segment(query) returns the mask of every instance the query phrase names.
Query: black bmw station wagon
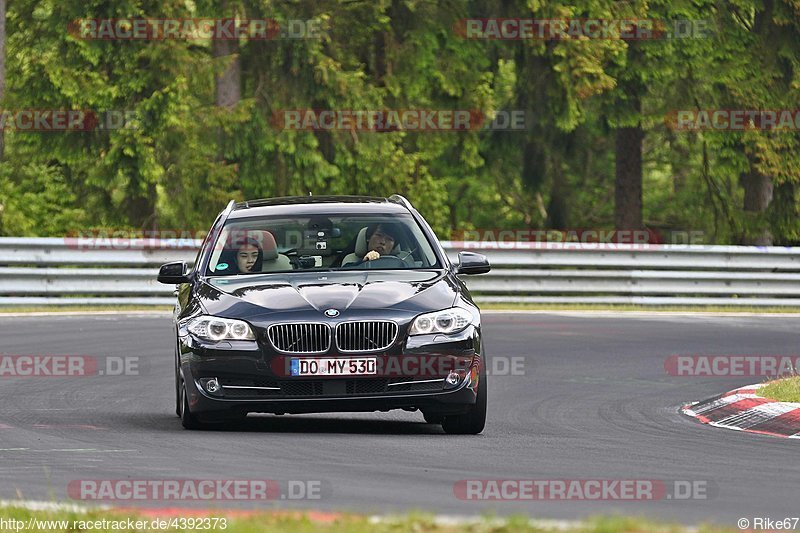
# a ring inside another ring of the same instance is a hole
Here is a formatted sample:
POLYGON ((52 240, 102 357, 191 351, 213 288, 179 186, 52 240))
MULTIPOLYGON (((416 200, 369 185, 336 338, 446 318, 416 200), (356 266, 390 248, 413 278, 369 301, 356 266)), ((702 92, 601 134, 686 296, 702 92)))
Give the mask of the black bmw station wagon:
POLYGON ((481 338, 481 315, 459 275, 489 272, 488 259, 478 253, 460 252, 458 264, 452 264, 427 222, 405 198, 396 194, 388 198, 344 196, 289 197, 230 203, 215 220, 191 269, 183 261, 162 265, 157 280, 178 286, 174 316, 176 411, 187 429, 244 419, 248 413, 296 413, 406 410, 420 411, 428 423, 441 425, 448 434, 477 434, 484 430, 487 406, 486 359, 481 338))

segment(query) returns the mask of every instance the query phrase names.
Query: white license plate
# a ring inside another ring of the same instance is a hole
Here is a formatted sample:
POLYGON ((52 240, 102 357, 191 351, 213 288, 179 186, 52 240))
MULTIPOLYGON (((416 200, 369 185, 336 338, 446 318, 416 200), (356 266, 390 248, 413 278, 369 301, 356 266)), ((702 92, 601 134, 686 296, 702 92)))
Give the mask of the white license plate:
POLYGON ((340 376, 363 375, 375 375, 377 358, 372 357, 370 358, 291 358, 291 376, 340 376))

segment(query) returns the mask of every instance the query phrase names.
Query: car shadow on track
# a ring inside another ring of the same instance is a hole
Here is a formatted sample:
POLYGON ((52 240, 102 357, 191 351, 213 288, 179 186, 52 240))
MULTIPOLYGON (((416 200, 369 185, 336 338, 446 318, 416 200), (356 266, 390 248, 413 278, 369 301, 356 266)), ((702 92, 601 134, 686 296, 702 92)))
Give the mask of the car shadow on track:
POLYGON ((441 426, 412 421, 382 420, 357 418, 349 419, 283 415, 284 416, 250 416, 244 421, 234 424, 226 424, 222 430, 252 432, 283 433, 335 433, 358 434, 443 434, 441 426))
MULTIPOLYGON (((445 433, 440 425, 430 424, 420 421, 367 419, 363 418, 338 418, 283 415, 251 415, 242 421, 222 424, 210 424, 200 431, 215 432, 263 433, 290 433, 307 434, 311 433, 334 434, 374 434, 397 435, 441 435, 445 433)), ((184 431, 178 418, 174 416, 146 416, 140 414, 128 416, 128 423, 152 430, 169 432, 184 431)))

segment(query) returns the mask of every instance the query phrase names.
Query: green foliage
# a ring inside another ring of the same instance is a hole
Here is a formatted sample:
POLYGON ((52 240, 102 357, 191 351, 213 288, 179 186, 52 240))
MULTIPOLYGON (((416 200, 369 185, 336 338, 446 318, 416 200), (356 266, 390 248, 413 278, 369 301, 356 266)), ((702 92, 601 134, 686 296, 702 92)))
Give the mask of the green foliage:
POLYGON ((332 194, 407 195, 443 238, 454 231, 478 228, 612 228, 614 216, 615 127, 641 124, 644 130, 644 221, 654 230, 701 230, 714 243, 738 243, 767 228, 777 244, 799 243, 800 136, 795 132, 690 132, 669 130, 664 117, 679 109, 795 109, 800 98, 800 5, 789 0, 723 2, 655 0, 637 4, 591 0, 578 7, 563 1, 380 0, 372 2, 298 0, 290 3, 267 0, 218 1, 88 0, 18 0, 8 5, 6 109, 74 109, 128 111, 135 120, 125 128, 80 132, 5 132, 5 152, 0 165, 0 233, 6 235, 57 235, 85 225, 139 228, 205 228, 228 200, 281 195, 332 194), (235 56, 215 57, 214 43, 200 40, 81 40, 68 32, 69 22, 79 18, 165 17, 218 17, 236 15, 240 17, 313 20, 321 38, 240 41, 235 56), (276 127, 276 112, 310 108, 362 110, 401 109, 478 110, 491 119, 498 111, 520 109, 528 114, 524 131, 421 132, 293 131, 276 127), (617 39, 519 40, 465 39, 454 29, 460 19, 489 17, 606 19, 709 20, 713 37, 630 42, 617 39), (744 212, 742 176, 750 172, 769 177, 774 186, 773 201, 764 213, 744 212), (241 65, 241 100, 232 110, 215 106, 215 80, 234 60, 241 65), (631 104, 632 91, 641 97, 641 110, 631 104))
POLYGON ((33 163, 18 166, 4 165, 0 168, 0 234, 13 235, 59 236, 70 231, 77 231, 87 220, 85 211, 79 207, 76 195, 59 167, 33 163))

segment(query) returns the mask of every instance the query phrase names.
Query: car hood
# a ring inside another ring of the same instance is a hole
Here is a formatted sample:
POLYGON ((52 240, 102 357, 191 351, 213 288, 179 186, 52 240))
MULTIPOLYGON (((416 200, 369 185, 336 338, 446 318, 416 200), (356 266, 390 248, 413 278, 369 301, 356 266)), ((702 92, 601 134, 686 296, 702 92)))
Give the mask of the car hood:
POLYGON ((210 313, 221 316, 244 317, 275 313, 321 313, 328 309, 335 309, 341 313, 358 314, 364 311, 384 309, 401 310, 416 313, 445 308, 453 305, 459 291, 457 281, 444 270, 388 270, 382 271, 278 273, 253 276, 219 277, 209 278, 202 283, 199 293, 203 305, 210 313))

